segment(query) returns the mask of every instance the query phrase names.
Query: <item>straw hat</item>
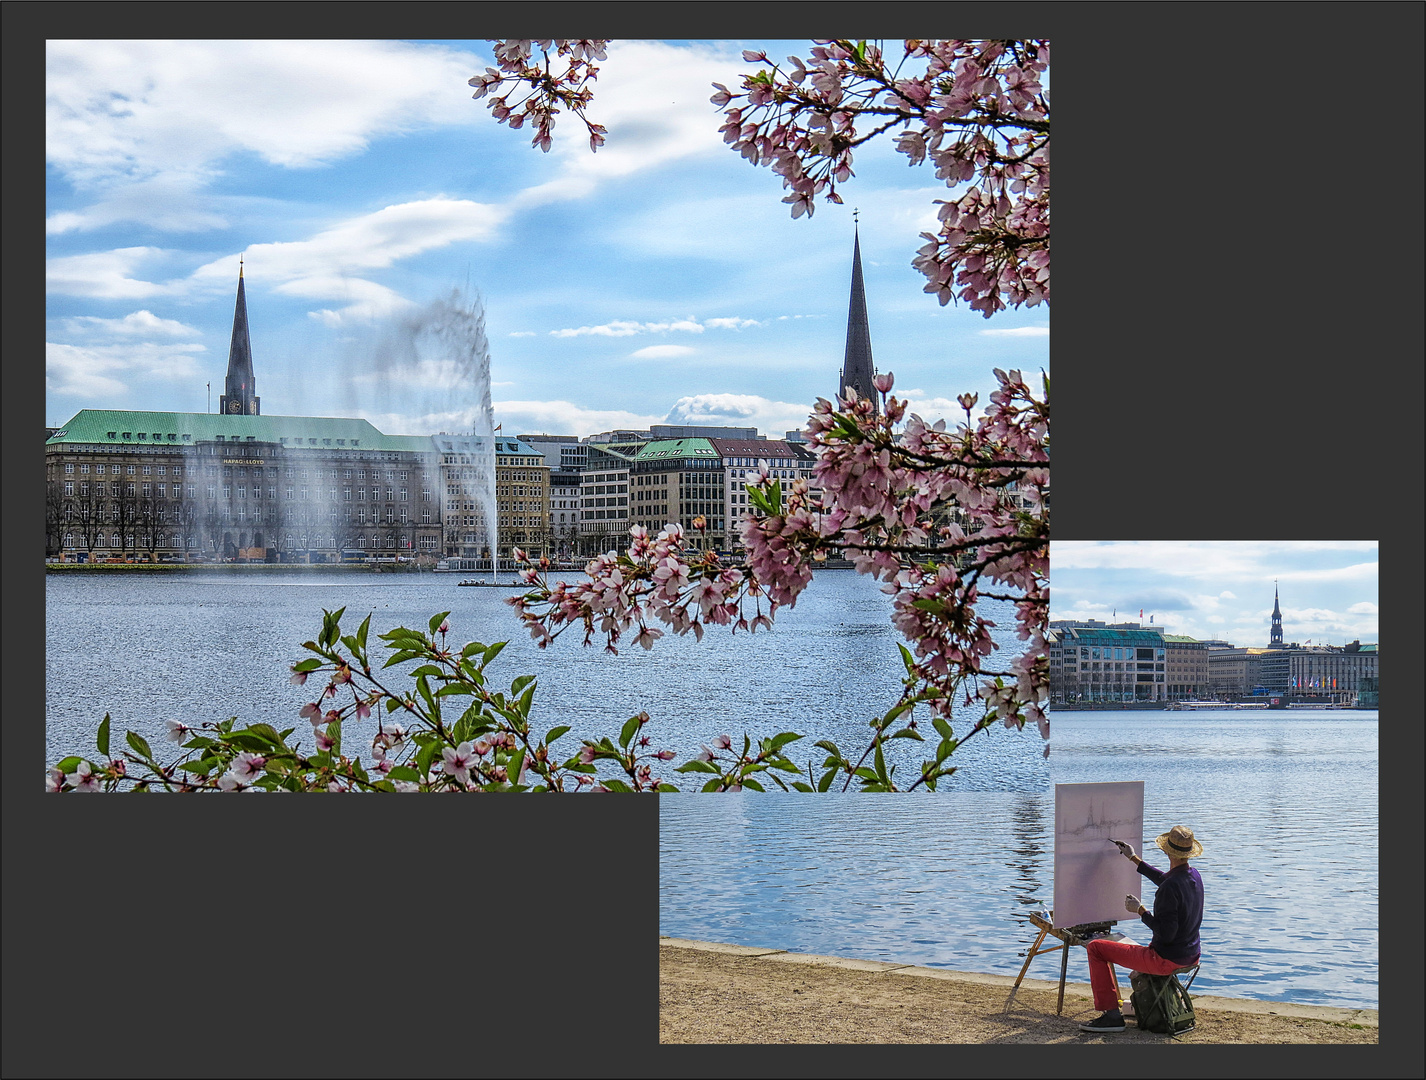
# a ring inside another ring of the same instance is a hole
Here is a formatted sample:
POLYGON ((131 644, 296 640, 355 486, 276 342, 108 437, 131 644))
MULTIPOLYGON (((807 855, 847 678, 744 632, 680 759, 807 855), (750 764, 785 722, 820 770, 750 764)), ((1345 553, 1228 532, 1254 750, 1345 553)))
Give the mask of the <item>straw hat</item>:
POLYGON ((1156 845, 1172 858, 1186 859, 1202 855, 1203 847, 1195 838, 1192 829, 1182 826, 1177 826, 1156 838, 1156 845))

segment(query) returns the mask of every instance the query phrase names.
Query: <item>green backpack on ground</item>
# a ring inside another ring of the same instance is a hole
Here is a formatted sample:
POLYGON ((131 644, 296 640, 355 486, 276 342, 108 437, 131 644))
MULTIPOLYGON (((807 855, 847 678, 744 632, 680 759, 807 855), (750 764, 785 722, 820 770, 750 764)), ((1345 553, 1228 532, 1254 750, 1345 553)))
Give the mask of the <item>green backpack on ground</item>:
POLYGON ((1174 975, 1154 975, 1134 971, 1131 975, 1131 1000, 1138 1029, 1162 1034, 1177 1035, 1193 1030, 1196 1025, 1196 1018, 1189 994, 1174 975))

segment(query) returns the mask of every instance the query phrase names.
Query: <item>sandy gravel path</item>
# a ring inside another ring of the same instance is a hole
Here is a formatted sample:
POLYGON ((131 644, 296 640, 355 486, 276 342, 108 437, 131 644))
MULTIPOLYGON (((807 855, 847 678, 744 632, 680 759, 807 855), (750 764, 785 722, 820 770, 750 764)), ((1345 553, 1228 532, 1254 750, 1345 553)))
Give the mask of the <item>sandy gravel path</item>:
MULTIPOLYGON (((1131 1022, 1122 1034, 1092 1036, 1079 1032, 1078 1023, 1095 1015, 1087 984, 1072 983, 1067 986, 1063 1016, 1055 1013, 1057 983, 1028 977, 1010 1002, 1012 978, 664 938, 660 938, 660 1043, 1070 1043, 1089 1042, 1164 1043, 1169 1037, 1137 1030, 1131 1022)), ((1378 1043, 1378 1012, 1193 995, 1199 1027, 1178 1040, 1184 1043, 1378 1043)))

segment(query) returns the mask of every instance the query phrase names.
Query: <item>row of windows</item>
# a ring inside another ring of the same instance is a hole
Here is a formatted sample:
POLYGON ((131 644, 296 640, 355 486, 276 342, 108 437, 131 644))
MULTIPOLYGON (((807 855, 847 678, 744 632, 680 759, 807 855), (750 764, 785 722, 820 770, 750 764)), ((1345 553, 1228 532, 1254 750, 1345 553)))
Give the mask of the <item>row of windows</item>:
MULTIPOLYGON (((392 534, 385 536, 369 536, 345 537, 339 546, 347 548, 409 548, 411 544, 408 536, 392 534)), ((334 548, 339 547, 336 536, 310 537, 304 535, 284 537, 280 550, 301 550, 311 548, 334 548)), ((134 538, 118 533, 96 536, 94 547, 129 551, 141 549, 147 545, 135 545, 134 538)), ((200 543, 198 536, 173 533, 152 538, 156 547, 199 549, 200 543)), ((63 539, 64 547, 71 550, 89 550, 81 537, 69 532, 63 539)), ((432 548, 438 545, 439 536, 420 537, 422 548, 432 548)))

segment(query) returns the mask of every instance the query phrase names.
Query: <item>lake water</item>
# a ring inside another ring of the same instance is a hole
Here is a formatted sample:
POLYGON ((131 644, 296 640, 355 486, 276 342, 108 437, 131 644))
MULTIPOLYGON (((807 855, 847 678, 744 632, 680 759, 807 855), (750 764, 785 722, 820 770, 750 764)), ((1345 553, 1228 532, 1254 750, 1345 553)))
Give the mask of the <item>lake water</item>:
MULTIPOLYGON (((164 738, 164 719, 265 721, 312 739, 298 711, 314 691, 288 685, 288 666, 305 655, 299 644, 320 632, 322 609, 347 608, 343 626, 350 633, 372 612, 371 638, 397 625, 421 627, 437 612, 451 610, 452 636, 460 641, 511 642, 489 671, 498 686, 528 672, 539 677, 533 717, 538 730, 569 723, 574 728, 557 746, 573 753, 584 735, 616 735, 626 718, 647 708, 655 747, 675 750, 681 763, 720 733, 765 736, 792 729, 807 736, 787 749, 799 764, 825 757, 811 744, 829 736, 848 752, 866 748, 868 720, 895 702, 903 672, 888 599, 870 579, 850 571, 820 571, 795 608, 779 612, 773 631, 751 635, 711 627, 703 642, 667 635, 650 652, 629 644, 617 657, 581 644, 579 631, 569 631, 544 651, 535 646, 504 601, 514 589, 458 588, 459 575, 303 571, 247 573, 236 569, 162 575, 52 574, 46 580, 46 752, 49 763, 72 753, 94 754, 94 733, 107 710, 116 736, 132 728, 152 741, 164 738)), ((962 769, 950 782, 964 790, 1012 790, 1049 779, 1038 735, 997 729, 978 736, 957 753, 962 769)), ((886 757, 906 775, 926 753, 922 744, 896 739, 886 757)), ((996 632, 1014 644, 1012 605, 989 601, 984 608, 1006 627, 996 632)), ((375 732, 375 720, 345 726, 349 746, 375 732)), ((669 774, 672 783, 697 789, 696 774, 669 774)))
MULTIPOLYGON (((1144 780, 1147 858, 1167 868, 1151 839, 1177 822, 1192 826, 1206 849, 1196 864, 1205 880, 1204 966, 1193 987, 1203 993, 1312 1004, 1377 1007, 1378 971, 1377 713, 1293 711, 1289 713, 1061 713, 1054 715, 1050 777, 1042 786, 1026 781, 1017 792, 951 790, 930 795, 818 797, 794 795, 666 796, 660 802, 660 931, 675 936, 1014 976, 1035 933, 1024 913, 1053 901, 1053 782, 1144 780)), ((1030 976, 1056 978, 1058 957, 1034 961, 1030 976)), ((1145 944, 1151 935, 1142 924, 1126 920, 1117 928, 1145 944)), ((1075 950, 1069 977, 1087 982, 1085 953, 1075 950)), ((1154 887, 1144 879, 1141 898, 1152 907, 1154 887)))
MULTIPOLYGON (((936 795, 819 797, 791 795, 664 796, 660 803, 660 931, 665 934, 1014 975, 1031 937, 1023 912, 1053 899, 1053 782, 1144 779, 1149 837, 1180 821, 1194 826, 1204 843, 1206 965, 1194 988, 1244 997, 1375 1007, 1377 995, 1377 734, 1376 713, 1058 713, 1048 763, 1038 736, 995 729, 956 751, 960 770, 936 795)), ((296 713, 311 691, 287 685, 287 667, 319 629, 321 609, 347 606, 349 630, 371 611, 373 634, 399 624, 424 626, 431 614, 449 609, 456 639, 512 642, 490 671, 497 683, 537 674, 536 725, 573 724, 564 747, 586 733, 615 735, 626 717, 647 707, 656 744, 688 757, 718 733, 804 731, 808 737, 790 748, 795 761, 822 757, 809 744, 828 735, 847 748, 864 746, 867 720, 895 700, 902 671, 887 599, 869 579, 850 572, 821 571, 795 610, 780 612, 774 632, 752 636, 712 630, 701 644, 675 637, 612 657, 567 635, 542 652, 522 633, 500 590, 456 588, 456 575, 212 572, 170 575, 50 575, 46 584, 46 757, 50 763, 70 753, 93 754, 94 733, 104 714, 158 742, 166 719, 209 720, 231 716, 310 731, 296 713)), ((889 757, 910 772, 925 748, 900 739, 889 757)), ((1052 978, 1055 961, 1042 957, 1030 974, 1052 978)), ((1071 977, 1087 979, 1082 952, 1075 954, 1071 977)), ((1012 627, 1013 613, 1004 604, 998 620, 1012 627)))

